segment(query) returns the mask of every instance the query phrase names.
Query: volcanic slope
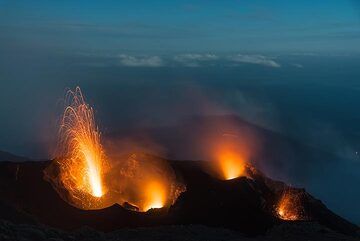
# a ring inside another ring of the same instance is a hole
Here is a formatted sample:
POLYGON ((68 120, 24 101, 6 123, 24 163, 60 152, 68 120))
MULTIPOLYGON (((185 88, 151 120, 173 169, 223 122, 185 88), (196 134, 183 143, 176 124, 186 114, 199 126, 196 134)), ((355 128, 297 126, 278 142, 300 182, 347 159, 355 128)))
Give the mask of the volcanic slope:
POLYGON ((229 229, 251 236, 264 234, 283 224, 306 226, 316 222, 330 230, 347 235, 356 236, 359 231, 358 227, 333 213, 320 201, 314 198, 303 189, 290 188, 284 183, 271 180, 251 166, 247 167, 248 176, 225 181, 219 180, 204 172, 201 166, 201 162, 191 161, 170 161, 178 177, 183 179, 187 189, 169 209, 153 209, 145 213, 131 211, 117 205, 101 210, 80 210, 63 201, 47 181, 43 180, 43 170, 50 162, 25 162, 21 163, 5 162, 0 162, 0 207, 7 212, 0 212, 0 219, 6 219, 18 224, 25 223, 30 224, 45 225, 66 230, 72 230, 87 226, 99 231, 108 232, 123 228, 132 228, 171 225, 204 225, 208 227, 229 229), (299 202, 306 215, 306 220, 286 221, 280 219, 276 212, 276 205, 285 191, 301 194, 299 202))

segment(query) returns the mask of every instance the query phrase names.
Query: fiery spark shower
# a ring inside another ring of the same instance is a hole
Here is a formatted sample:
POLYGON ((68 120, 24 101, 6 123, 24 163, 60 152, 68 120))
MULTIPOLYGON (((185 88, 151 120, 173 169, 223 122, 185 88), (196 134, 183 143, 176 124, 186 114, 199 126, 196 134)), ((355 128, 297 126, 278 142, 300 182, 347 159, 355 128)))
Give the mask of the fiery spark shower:
POLYGON ((93 203, 94 200, 90 201, 91 198, 100 199, 106 192, 103 180, 103 174, 107 166, 103 149, 100 140, 100 134, 95 122, 93 109, 86 103, 83 94, 78 86, 74 91, 69 90, 66 95, 65 101, 66 105, 60 124, 57 154, 58 159, 50 166, 45 171, 45 177, 50 180, 57 191, 75 206, 86 209, 98 208, 98 204, 93 203), (70 195, 60 193, 65 188, 70 195), (54 171, 57 167, 58 171, 54 171))
POLYGON ((100 141, 100 134, 95 123, 93 109, 86 103, 79 87, 77 87, 74 92, 72 91, 68 92, 66 100, 70 101, 70 105, 66 107, 63 116, 60 129, 60 150, 63 156, 67 158, 66 167, 74 170, 69 177, 75 180, 69 180, 70 182, 74 182, 77 188, 90 194, 95 197, 101 197, 104 192, 101 177, 104 159, 103 150, 100 141))
POLYGON ((299 220, 305 220, 307 219, 305 213, 301 200, 302 193, 300 192, 293 191, 292 189, 286 189, 282 195, 276 207, 276 212, 279 218, 286 220, 292 221, 299 220))
POLYGON ((178 182, 170 165, 164 160, 146 155, 134 154, 129 157, 113 155, 119 152, 127 152, 127 148, 117 145, 116 150, 110 151, 107 147, 107 156, 101 142, 100 133, 95 122, 93 109, 87 104, 79 87, 72 91, 68 91, 65 100, 66 106, 60 123, 58 147, 55 160, 44 170, 44 178, 49 181, 62 198, 73 206, 83 209, 101 209, 117 203, 124 206, 132 206, 134 210, 145 212, 150 209, 168 207, 173 204, 179 195, 185 190, 185 186, 178 182))

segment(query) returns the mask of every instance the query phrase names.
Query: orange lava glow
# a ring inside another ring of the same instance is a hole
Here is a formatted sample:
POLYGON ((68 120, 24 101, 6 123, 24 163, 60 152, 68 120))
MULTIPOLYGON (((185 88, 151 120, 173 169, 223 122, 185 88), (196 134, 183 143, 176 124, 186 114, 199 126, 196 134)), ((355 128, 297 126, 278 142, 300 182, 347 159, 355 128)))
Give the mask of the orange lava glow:
POLYGON ((144 206, 143 211, 147 211, 151 209, 164 207, 166 200, 166 187, 159 182, 154 181, 147 184, 147 185, 145 193, 146 193, 146 198, 144 206))
POLYGON ((68 182, 68 186, 90 194, 95 197, 101 197, 104 193, 102 181, 102 172, 104 160, 103 150, 100 141, 100 134, 95 123, 93 110, 85 101, 81 92, 80 88, 76 88, 74 92, 69 91, 66 99, 70 100, 70 105, 65 108, 60 128, 60 138, 61 150, 64 151, 61 155, 65 157, 64 163, 71 171, 65 178, 64 182, 68 182))
POLYGON ((287 193, 284 193, 279 202, 276 208, 276 212, 279 218, 286 220, 292 221, 299 220, 303 219, 302 216, 301 212, 302 208, 296 195, 293 195, 289 192, 285 192, 287 193))
MULTIPOLYGON (((124 156, 117 156, 107 149, 106 154, 101 142, 101 136, 95 122, 93 109, 86 103, 79 86, 73 91, 68 91, 65 100, 66 106, 60 123, 58 147, 56 157, 44 171, 44 177, 54 188, 62 198, 70 204, 81 209, 100 209, 108 207, 116 203, 125 206, 125 204, 133 206, 134 210, 145 212, 149 209, 167 207, 173 204, 179 195, 185 190, 185 186, 178 182, 172 168, 165 160, 140 154, 133 154, 128 158, 124 156)), ((117 150, 123 150, 125 146, 117 146, 117 150)))
POLYGON ((218 159, 218 164, 221 170, 222 178, 226 180, 230 180, 239 177, 243 175, 245 171, 245 162, 240 155, 233 150, 224 149, 219 152, 218 159))
POLYGON ((174 204, 180 194, 186 190, 186 186, 176 180, 176 176, 173 170, 166 160, 144 154, 136 153, 138 154, 131 154, 128 158, 122 159, 118 166, 119 174, 114 173, 114 176, 123 177, 120 179, 113 179, 113 184, 112 186, 122 194, 118 202, 122 205, 126 203, 130 204, 136 211, 145 212, 151 209, 167 208, 174 204))
POLYGON ((205 153, 204 158, 210 161, 204 162, 204 167, 209 174, 221 180, 229 180, 244 176, 247 176, 248 164, 250 164, 250 153, 255 151, 255 139, 252 134, 245 130, 239 130, 232 125, 223 122, 221 126, 220 124, 215 125, 211 125, 205 128, 208 132, 202 137, 201 148, 202 152, 205 153))

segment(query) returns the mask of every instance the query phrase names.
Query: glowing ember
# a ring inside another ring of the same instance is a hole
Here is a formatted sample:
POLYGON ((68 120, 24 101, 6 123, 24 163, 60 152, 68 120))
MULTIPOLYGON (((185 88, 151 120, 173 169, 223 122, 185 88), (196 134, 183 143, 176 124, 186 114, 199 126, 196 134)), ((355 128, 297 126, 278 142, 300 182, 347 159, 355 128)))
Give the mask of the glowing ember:
POLYGON ((276 212, 279 217, 280 218, 284 220, 294 221, 297 220, 304 220, 305 218, 303 207, 302 207, 299 194, 293 193, 292 194, 290 190, 286 190, 283 194, 276 208, 276 212))

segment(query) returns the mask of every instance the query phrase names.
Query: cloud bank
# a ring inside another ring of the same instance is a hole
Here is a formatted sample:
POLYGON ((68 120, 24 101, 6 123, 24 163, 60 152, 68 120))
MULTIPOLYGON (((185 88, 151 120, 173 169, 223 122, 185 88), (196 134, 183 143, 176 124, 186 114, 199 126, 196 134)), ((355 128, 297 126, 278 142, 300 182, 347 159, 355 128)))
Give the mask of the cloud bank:
MULTIPOLYGON (((220 55, 209 53, 188 53, 173 55, 150 55, 142 54, 144 55, 116 54, 106 54, 89 53, 85 54, 81 54, 82 56, 90 59, 88 65, 101 67, 109 65, 113 66, 136 67, 167 67, 165 66, 174 67, 178 66, 189 67, 223 66, 232 67, 236 67, 242 64, 251 64, 275 68, 279 68, 283 66, 274 57, 258 54, 244 54, 220 55)), ((304 67, 300 64, 294 63, 289 63, 286 65, 298 68, 304 67)))
POLYGON ((137 57, 129 55, 124 54, 120 54, 122 55, 119 55, 120 63, 121 65, 129 67, 159 67, 164 66, 164 62, 163 59, 158 56, 149 56, 137 57))
POLYGON ((234 56, 229 57, 230 62, 231 61, 243 63, 252 64, 262 65, 264 66, 278 68, 282 66, 272 58, 262 55, 245 55, 239 54, 234 56))
POLYGON ((186 54, 182 54, 174 56, 173 59, 174 61, 179 63, 185 66, 190 67, 199 67, 201 64, 201 62, 206 62, 218 60, 220 58, 216 55, 212 54, 202 54, 192 53, 188 53, 186 54))

